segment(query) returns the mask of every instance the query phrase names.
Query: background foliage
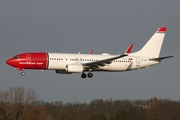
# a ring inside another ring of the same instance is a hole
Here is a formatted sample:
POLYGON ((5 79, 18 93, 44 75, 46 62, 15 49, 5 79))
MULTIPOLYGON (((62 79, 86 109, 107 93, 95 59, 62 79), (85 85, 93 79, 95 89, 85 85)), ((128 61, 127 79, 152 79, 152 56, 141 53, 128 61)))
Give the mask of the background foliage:
POLYGON ((113 100, 111 99, 107 100, 97 99, 93 100, 89 103, 80 103, 76 102, 72 103, 64 103, 60 101, 50 102, 52 103, 37 100, 37 95, 34 90, 30 89, 26 90, 22 87, 15 87, 5 91, 0 91, 0 120, 158 120, 162 119, 167 120, 180 120, 180 101, 175 101, 168 99, 162 99, 152 98, 148 100, 113 100))

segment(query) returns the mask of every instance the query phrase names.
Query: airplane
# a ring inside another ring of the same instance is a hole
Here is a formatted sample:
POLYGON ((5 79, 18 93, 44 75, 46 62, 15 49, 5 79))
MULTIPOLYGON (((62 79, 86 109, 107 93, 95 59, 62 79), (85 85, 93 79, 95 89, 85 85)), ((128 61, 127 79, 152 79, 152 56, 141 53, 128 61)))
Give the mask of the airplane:
POLYGON ((124 54, 120 55, 111 55, 107 53, 99 54, 86 54, 58 53, 36 52, 30 52, 26 53, 18 54, 11 58, 6 61, 7 64, 13 67, 17 70, 22 70, 21 75, 25 75, 24 69, 28 69, 47 70, 53 70, 58 74, 64 74, 81 73, 81 77, 84 78, 89 77, 87 78, 91 78, 93 77, 93 73, 91 72, 98 72, 102 71, 107 72, 119 72, 126 71, 135 70, 143 68, 147 68, 154 65, 158 64, 164 59, 173 57, 174 56, 159 57, 166 30, 166 27, 160 27, 149 40, 142 48, 142 49, 136 52, 130 53, 132 46, 130 47, 131 49, 126 51, 124 54), (87 74, 84 73, 87 72, 87 74))

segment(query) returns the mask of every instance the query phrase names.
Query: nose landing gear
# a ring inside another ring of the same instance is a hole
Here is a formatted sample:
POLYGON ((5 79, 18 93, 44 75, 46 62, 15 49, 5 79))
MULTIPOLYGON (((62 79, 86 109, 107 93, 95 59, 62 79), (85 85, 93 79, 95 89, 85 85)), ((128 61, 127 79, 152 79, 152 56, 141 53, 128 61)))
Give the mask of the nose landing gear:
POLYGON ((21 74, 23 77, 25 74, 24 69, 22 68, 18 68, 18 67, 14 69, 22 71, 21 74))
POLYGON ((21 71, 21 75, 24 76, 25 74, 24 70, 22 73, 21 71))

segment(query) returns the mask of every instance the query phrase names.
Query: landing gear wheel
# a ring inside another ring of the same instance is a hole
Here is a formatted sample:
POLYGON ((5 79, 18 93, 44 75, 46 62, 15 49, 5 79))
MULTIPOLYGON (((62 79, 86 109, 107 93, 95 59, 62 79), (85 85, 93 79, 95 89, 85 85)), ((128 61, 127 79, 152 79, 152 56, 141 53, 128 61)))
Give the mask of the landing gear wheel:
POLYGON ((21 75, 24 76, 25 74, 25 72, 21 72, 21 75))
POLYGON ((82 73, 81 77, 84 78, 88 77, 87 76, 86 74, 82 73))
POLYGON ((93 74, 92 73, 88 73, 88 78, 92 78, 93 76, 93 74))

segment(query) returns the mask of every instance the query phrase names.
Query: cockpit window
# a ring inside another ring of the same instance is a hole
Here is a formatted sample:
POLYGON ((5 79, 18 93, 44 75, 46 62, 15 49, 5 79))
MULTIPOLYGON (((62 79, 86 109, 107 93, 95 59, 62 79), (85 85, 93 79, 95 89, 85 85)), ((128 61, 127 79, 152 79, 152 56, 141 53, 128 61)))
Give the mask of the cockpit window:
POLYGON ((20 56, 15 56, 12 58, 19 59, 20 59, 20 56))

